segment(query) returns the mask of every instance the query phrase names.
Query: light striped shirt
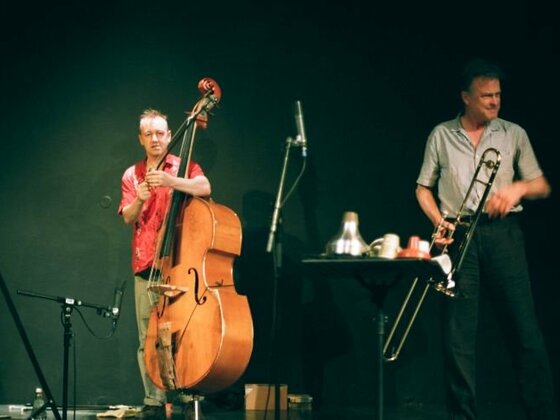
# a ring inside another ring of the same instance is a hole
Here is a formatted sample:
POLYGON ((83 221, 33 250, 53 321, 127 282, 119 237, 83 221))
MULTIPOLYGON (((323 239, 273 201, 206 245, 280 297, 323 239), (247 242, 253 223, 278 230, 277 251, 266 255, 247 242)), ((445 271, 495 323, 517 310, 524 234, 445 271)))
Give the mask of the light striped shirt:
MULTIPOLYGON (((445 212, 451 217, 455 217, 465 197, 482 155, 489 148, 497 148, 502 158, 490 194, 510 184, 516 180, 531 180, 543 175, 525 130, 517 124, 498 118, 491 121, 486 128, 477 147, 472 144, 466 132, 462 127, 459 116, 454 119, 437 125, 429 135, 425 150, 423 163, 416 183, 431 188, 437 185, 440 211, 445 212)), ((492 170, 483 164, 476 179, 481 182, 476 182, 466 204, 465 213, 475 213, 492 170)), ((487 153, 485 160, 496 160, 496 153, 487 153)), ((516 212, 523 210, 520 202, 511 211, 516 212)))

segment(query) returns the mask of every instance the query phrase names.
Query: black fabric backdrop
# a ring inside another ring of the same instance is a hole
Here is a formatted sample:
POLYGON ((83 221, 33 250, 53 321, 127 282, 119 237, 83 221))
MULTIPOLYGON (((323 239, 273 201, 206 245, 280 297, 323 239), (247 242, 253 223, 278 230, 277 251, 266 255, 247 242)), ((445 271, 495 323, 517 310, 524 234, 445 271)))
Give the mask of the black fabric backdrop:
MULTIPOLYGON (((428 237, 432 230, 416 204, 413 192, 426 138, 433 124, 454 117, 460 108, 455 78, 466 58, 484 56, 499 61, 510 76, 503 84, 503 117, 524 125, 555 192, 549 200, 527 203, 524 219, 537 308, 551 356, 554 372, 558 372, 556 241, 558 170, 555 157, 557 134, 555 127, 558 65, 557 30, 550 13, 537 2, 469 3, 451 8, 447 2, 405 4, 350 1, 331 6, 310 2, 200 4, 165 2, 85 1, 6 6, 0 38, 2 49, 2 169, 0 173, 0 268, 57 402, 62 399, 63 336, 58 303, 17 295, 19 289, 110 305, 114 287, 126 281, 123 310, 115 336, 103 340, 110 323, 86 307, 74 313, 70 398, 80 404, 141 404, 142 394, 135 354, 137 344, 130 262, 130 230, 117 215, 121 173, 143 155, 137 139, 137 117, 146 107, 156 107, 169 115, 171 128, 177 128, 198 98, 197 83, 203 77, 213 77, 223 89, 223 99, 205 131, 198 133, 195 154, 213 184, 213 198, 238 212, 244 227, 243 254, 235 263, 237 290, 248 295, 254 320, 255 346, 248 370, 237 386, 246 382, 271 382, 272 261, 264 251, 287 137, 296 135, 293 110, 295 100, 302 100, 309 146, 307 169, 298 187, 282 209, 284 267, 279 296, 279 373, 291 392, 311 393, 317 400, 367 406, 376 402, 375 308, 368 293, 353 281, 303 275, 299 262, 302 255, 319 252, 338 230, 345 210, 359 213, 361 235, 369 242, 389 231, 399 234, 404 241, 413 234, 428 237)), ((438 296, 430 295, 399 361, 386 369, 386 399, 395 402, 442 402, 438 296)), ((27 402, 38 381, 6 305, 0 305, 0 403, 27 402)), ((483 308, 480 353, 480 399, 492 401, 514 401, 510 362, 488 305, 483 308)), ((409 286, 402 281, 389 293, 386 310, 391 320, 409 286)), ((292 183, 302 164, 298 149, 290 155, 287 184, 292 183)))

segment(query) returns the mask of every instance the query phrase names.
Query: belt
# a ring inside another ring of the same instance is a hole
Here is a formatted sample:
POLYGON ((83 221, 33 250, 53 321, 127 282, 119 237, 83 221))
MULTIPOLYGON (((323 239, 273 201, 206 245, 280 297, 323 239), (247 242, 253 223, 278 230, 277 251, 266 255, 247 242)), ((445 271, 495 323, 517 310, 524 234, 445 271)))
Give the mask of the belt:
MULTIPOLYGON (((150 274, 150 273, 152 270, 152 268, 150 267, 140 272, 135 273, 135 277, 136 276, 143 278, 145 280, 149 280, 150 274)), ((154 273, 154 278, 160 275, 159 270, 155 270, 154 273)))
MULTIPOLYGON (((480 225, 502 222, 506 220, 510 220, 518 216, 518 212, 513 213, 508 213, 503 217, 497 216, 492 218, 486 213, 481 213, 479 217, 478 224, 482 224, 480 225)), ((474 215, 465 215, 461 217, 461 224, 465 224, 469 225, 473 223, 474 219, 474 215)), ((454 222, 458 219, 452 218, 448 221, 454 222)))

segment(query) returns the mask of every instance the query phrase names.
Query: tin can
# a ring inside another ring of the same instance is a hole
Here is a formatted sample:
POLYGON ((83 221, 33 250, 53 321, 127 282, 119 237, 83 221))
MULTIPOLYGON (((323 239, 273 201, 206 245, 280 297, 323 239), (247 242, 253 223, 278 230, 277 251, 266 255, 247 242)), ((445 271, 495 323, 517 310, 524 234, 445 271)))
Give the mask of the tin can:
POLYGON ((288 412, 290 420, 308 419, 312 419, 312 403, 313 399, 310 395, 304 394, 288 394, 288 412))

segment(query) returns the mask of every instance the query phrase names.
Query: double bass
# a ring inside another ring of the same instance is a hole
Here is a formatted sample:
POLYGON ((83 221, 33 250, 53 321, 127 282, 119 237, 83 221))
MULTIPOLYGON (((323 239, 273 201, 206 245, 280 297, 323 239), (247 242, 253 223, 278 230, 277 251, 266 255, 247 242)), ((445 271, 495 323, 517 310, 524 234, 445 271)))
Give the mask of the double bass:
MULTIPOLYGON (((191 390, 198 393, 212 393, 225 389, 239 379, 247 367, 253 347, 253 325, 247 298, 236 293, 233 277, 233 261, 241 252, 242 233, 240 219, 231 209, 212 200, 193 196, 174 190, 165 221, 159 232, 155 258, 150 273, 148 289, 156 298, 150 316, 144 350, 144 359, 148 375, 156 386, 165 390, 191 390)), ((176 135, 185 127, 181 149, 178 176, 184 176, 189 167, 197 127, 206 128, 209 112, 221 99, 221 89, 213 79, 205 78, 199 82, 198 87, 203 96, 196 104, 189 116, 176 135)))

